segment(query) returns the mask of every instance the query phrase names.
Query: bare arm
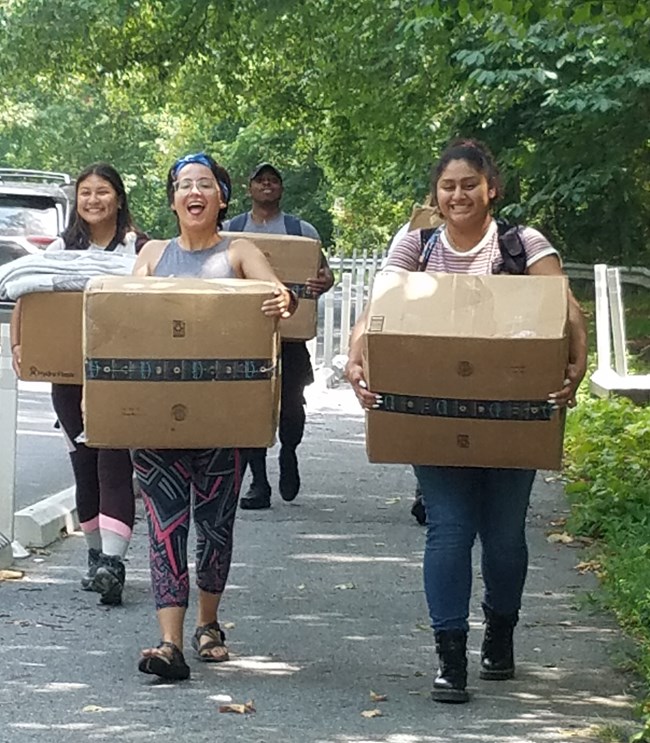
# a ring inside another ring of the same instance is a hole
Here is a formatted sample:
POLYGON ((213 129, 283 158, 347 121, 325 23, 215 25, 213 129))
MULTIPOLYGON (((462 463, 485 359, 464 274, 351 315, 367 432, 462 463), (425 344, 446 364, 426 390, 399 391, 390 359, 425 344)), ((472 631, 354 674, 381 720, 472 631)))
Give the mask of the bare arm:
POLYGON ((161 257, 164 249, 169 242, 168 240, 152 240, 145 243, 140 250, 137 256, 133 271, 133 275, 140 276, 151 276, 161 257))
MULTIPOLYGON (((564 384, 562 389, 549 395, 550 400, 561 406, 575 407, 576 401, 576 392, 586 372, 588 347, 587 328, 585 318, 579 304, 569 289, 569 306, 568 310, 569 328, 569 361, 566 372, 564 384)), ((542 258, 531 266, 528 270, 529 275, 541 275, 564 276, 558 257, 553 255, 542 258)))
POLYGON ((351 333, 349 345, 348 360, 345 370, 345 376, 349 380, 362 407, 366 409, 371 409, 377 407, 379 400, 378 396, 373 393, 368 391, 363 369, 363 360, 362 356, 363 348, 363 338, 368 312, 368 307, 367 305, 362 314, 356 323, 351 333))

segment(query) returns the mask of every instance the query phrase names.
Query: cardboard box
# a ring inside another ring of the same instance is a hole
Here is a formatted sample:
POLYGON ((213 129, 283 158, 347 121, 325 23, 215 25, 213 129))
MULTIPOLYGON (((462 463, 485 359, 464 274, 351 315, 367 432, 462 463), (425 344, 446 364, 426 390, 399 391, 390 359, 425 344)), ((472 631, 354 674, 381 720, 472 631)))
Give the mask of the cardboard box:
POLYGON ((417 205, 413 207, 411 218, 409 224, 409 231, 420 229, 434 229, 441 225, 444 221, 437 207, 426 204, 424 205, 417 205))
POLYGON ((557 469, 561 467, 564 411, 553 410, 547 403, 547 395, 562 388, 568 355, 568 285, 565 277, 507 276, 482 276, 393 272, 381 274, 375 280, 365 333, 364 366, 369 389, 384 396, 381 409, 367 413, 367 450, 370 461, 434 465, 557 469))
POLYGON ((278 319, 266 317, 260 310, 263 301, 273 296, 274 285, 268 282, 166 278, 107 277, 91 280, 84 295, 84 340, 85 362, 84 404, 86 441, 90 446, 142 448, 268 447, 273 444, 278 421, 280 384, 278 364, 279 344, 278 319))
POLYGON ((307 290, 305 283, 308 278, 315 278, 321 265, 321 243, 317 240, 299 236, 251 233, 246 232, 236 233, 225 232, 220 234, 236 237, 245 237, 255 244, 264 254, 280 280, 295 292, 299 298, 299 304, 295 312, 290 318, 280 321, 280 332, 283 339, 292 340, 310 340, 317 335, 317 298, 307 290))
POLYGON ((20 301, 21 345, 21 371, 20 378, 25 381, 38 381, 81 385, 83 380, 82 327, 82 316, 83 296, 82 292, 40 292, 23 296, 20 301))

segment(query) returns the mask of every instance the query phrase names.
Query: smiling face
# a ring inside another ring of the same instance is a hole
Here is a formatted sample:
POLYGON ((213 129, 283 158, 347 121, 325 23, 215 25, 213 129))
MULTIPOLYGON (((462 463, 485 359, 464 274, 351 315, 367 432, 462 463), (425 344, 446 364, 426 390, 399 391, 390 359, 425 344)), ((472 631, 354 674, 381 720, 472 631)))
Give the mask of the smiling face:
POLYGON ((117 224, 118 211, 121 205, 117 191, 109 181, 96 174, 91 174, 77 184, 76 207, 79 216, 91 227, 100 225, 105 223, 113 226, 117 224))
POLYGON ((465 226, 472 227, 485 221, 490 212, 490 205, 496 196, 496 189, 488 183, 486 175, 472 166, 468 161, 461 159, 451 160, 441 174, 436 184, 436 198, 438 206, 446 222, 461 229, 465 226))
POLYGON ((249 194, 253 203, 266 206, 279 205, 283 192, 283 186, 281 180, 273 169, 269 168, 264 168, 249 182, 249 194))
POLYGON ((180 225, 191 228, 203 228, 207 227, 216 228, 220 210, 226 206, 219 186, 211 169, 205 165, 198 163, 190 163, 179 170, 175 177, 172 209, 176 212, 180 225))

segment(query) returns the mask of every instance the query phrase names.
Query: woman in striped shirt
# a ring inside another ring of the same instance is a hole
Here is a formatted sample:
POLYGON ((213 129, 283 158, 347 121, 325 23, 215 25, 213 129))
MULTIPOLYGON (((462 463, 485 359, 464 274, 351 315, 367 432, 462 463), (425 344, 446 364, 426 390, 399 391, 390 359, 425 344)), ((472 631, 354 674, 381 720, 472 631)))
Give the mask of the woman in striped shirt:
MULTIPOLYGON (((428 466, 413 467, 423 496, 427 518, 427 535, 423 566, 425 590, 440 665, 431 696, 439 702, 468 702, 466 645, 472 576, 471 549, 478 533, 482 547, 483 603, 486 625, 481 651, 481 678, 495 681, 514 677, 513 631, 518 619, 528 562, 525 521, 535 470, 428 466)), ((430 249, 422 250, 420 229, 409 233, 390 251, 384 270, 442 272, 482 275, 502 272, 503 264, 497 226, 491 210, 501 191, 498 168, 486 146, 475 140, 456 140, 446 148, 432 174, 431 190, 445 223, 431 240, 430 249)), ((580 307, 570 293, 569 302, 570 351, 563 389, 548 396, 557 406, 573 406, 578 385, 585 374, 587 350, 586 327, 580 307)), ((527 226, 519 230, 525 253, 525 273, 531 275, 563 275, 557 251, 540 232, 527 226)), ((363 408, 377 407, 377 397, 367 389, 362 366, 362 336, 365 325, 364 315, 353 329, 346 373, 363 408)))

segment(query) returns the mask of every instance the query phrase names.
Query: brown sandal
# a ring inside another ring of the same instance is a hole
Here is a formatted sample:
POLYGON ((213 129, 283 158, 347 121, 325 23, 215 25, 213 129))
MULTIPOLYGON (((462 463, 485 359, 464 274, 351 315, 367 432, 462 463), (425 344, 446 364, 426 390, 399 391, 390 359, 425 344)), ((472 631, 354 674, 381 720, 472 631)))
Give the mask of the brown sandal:
POLYGON ((225 649, 225 634, 221 629, 218 622, 215 621, 199 627, 196 629, 191 642, 192 646, 196 653, 199 660, 203 662, 212 662, 217 663, 229 660, 229 654, 227 648, 223 655, 219 657, 215 657, 211 652, 214 648, 221 647, 225 649), (202 643, 201 640, 205 637, 209 637, 208 641, 202 643))
POLYGON ((141 657, 138 666, 139 671, 146 674, 151 674, 169 680, 185 680, 189 678, 190 674, 190 669, 186 662, 182 652, 176 645, 170 642, 164 641, 158 645, 158 649, 171 651, 141 657))

